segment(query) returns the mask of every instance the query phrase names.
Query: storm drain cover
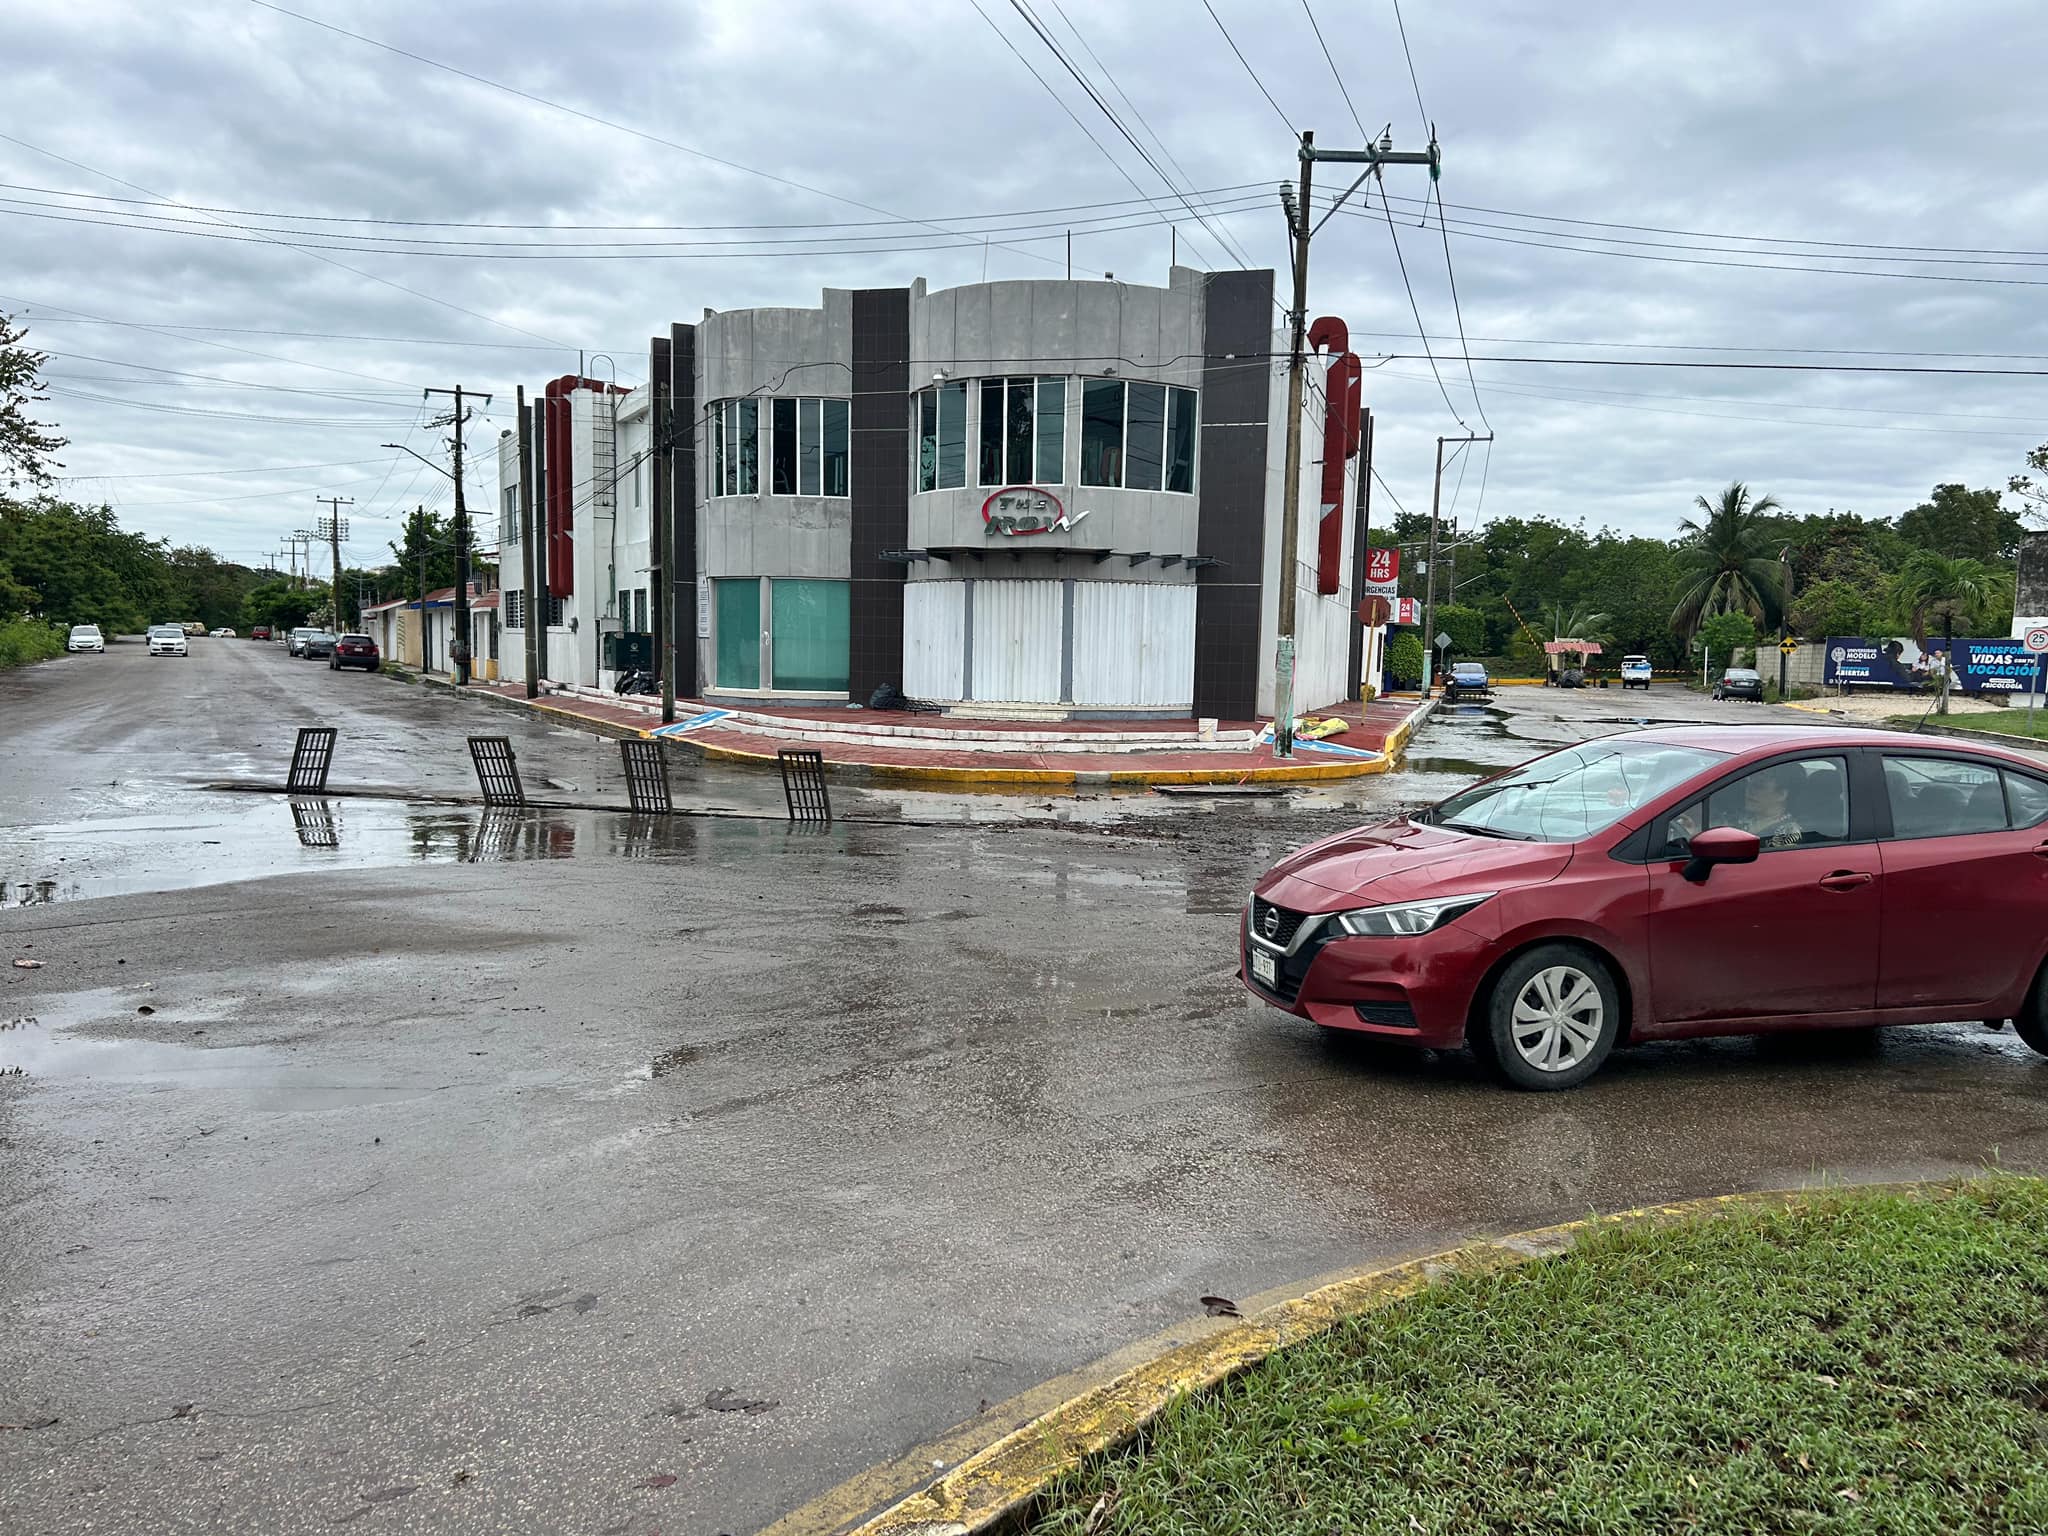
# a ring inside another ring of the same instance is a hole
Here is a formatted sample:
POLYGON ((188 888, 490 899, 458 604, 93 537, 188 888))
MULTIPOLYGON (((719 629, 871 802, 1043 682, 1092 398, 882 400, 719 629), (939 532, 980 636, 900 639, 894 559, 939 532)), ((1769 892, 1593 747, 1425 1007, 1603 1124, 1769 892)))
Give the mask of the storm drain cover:
POLYGON ((667 814, 673 809, 660 743, 646 739, 624 739, 620 743, 631 811, 635 814, 667 814))
POLYGON ((785 749, 778 750, 778 760, 784 784, 788 819, 799 822, 831 822, 832 815, 821 750, 813 749, 785 749))
POLYGON ((488 807, 524 807, 526 801, 510 739, 504 736, 470 736, 468 744, 485 802, 488 807))
POLYGON ((305 727, 298 730, 288 774, 287 793, 323 792, 326 787, 338 730, 328 727, 305 727))

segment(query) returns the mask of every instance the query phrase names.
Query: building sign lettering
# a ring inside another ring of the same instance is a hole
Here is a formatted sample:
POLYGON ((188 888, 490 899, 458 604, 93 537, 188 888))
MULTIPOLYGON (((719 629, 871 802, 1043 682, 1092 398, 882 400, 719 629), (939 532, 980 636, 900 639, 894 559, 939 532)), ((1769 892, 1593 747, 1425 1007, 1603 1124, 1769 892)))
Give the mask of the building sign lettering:
POLYGON ((1005 487, 993 493, 985 500, 982 510, 986 533, 1015 537, 1072 529, 1090 514, 1086 510, 1070 516, 1053 493, 1034 487, 1005 487))

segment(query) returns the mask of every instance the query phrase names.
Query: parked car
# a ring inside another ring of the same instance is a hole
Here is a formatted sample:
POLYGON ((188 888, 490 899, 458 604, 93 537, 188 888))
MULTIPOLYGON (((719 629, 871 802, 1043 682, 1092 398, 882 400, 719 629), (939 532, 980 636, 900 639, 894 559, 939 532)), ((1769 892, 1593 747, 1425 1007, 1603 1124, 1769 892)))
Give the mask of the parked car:
POLYGON ((361 633, 342 634, 334 643, 330 656, 330 669, 338 670, 347 667, 359 667, 369 671, 377 671, 381 664, 380 650, 373 638, 361 633))
POLYGON ((272 630, 270 625, 258 625, 253 626, 249 636, 253 640, 268 641, 272 639, 272 630))
POLYGON ((1747 699, 1759 703, 1763 702, 1763 682, 1759 672, 1750 668, 1727 668, 1712 690, 1712 697, 1717 700, 1728 699, 1747 699))
POLYGON ((322 633, 317 626, 300 626, 290 630, 287 639, 288 656, 297 657, 302 654, 305 641, 309 637, 322 633))
POLYGON ((303 659, 331 658, 335 653, 337 637, 330 632, 315 630, 306 633, 300 640, 298 654, 303 659))
POLYGON ((1462 699, 1491 698, 1490 680, 1483 665, 1476 662, 1460 662, 1452 665, 1444 682, 1443 697, 1445 703, 1456 703, 1462 699))
POLYGON ((237 632, 232 628, 226 627, 219 627, 210 632, 212 638, 237 638, 237 632))
POLYGON ((1620 680, 1623 689, 1640 688, 1646 691, 1651 687, 1653 673, 1650 658, 1642 655, 1623 656, 1620 668, 1620 680))
POLYGON ((188 639, 184 626, 177 624, 152 625, 147 632, 148 655, 153 656, 188 656, 188 639))
POLYGON ((68 652, 92 652, 104 654, 105 649, 104 638, 97 625, 88 623, 71 626, 68 634, 66 648, 68 652))
POLYGON ((1504 1080, 1525 1090, 1571 1088, 1595 1072, 1617 1044, 1681 1037, 1971 1020, 2012 1021, 2029 1047, 2048 1055, 2048 763, 2001 749, 1847 728, 1725 727, 1660 728, 1587 742, 1540 757, 1410 816, 1330 837, 1290 855, 1259 881, 1243 913, 1239 946, 1243 984, 1268 1003, 1325 1027, 1447 1050, 1464 1043, 1504 1080))
POLYGON ((208 634, 203 624, 195 621, 189 621, 180 626, 189 637, 202 637, 208 634))

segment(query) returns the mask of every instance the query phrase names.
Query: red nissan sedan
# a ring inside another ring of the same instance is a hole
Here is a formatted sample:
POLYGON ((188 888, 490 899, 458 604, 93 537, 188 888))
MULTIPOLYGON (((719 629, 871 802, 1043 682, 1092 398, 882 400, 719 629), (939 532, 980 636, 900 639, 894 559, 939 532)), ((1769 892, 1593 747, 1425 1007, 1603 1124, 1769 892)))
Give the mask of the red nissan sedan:
POLYGON ((1418 814, 1328 838, 1290 855, 1259 881, 1241 919, 1241 979, 1261 999, 1325 1027, 1449 1050, 1463 1043, 1508 1083, 1530 1090, 1571 1088, 1591 1076, 1618 1042, 1799 1029, 2011 1019, 2028 1046, 2048 1055, 2048 763, 2015 752, 1893 732, 1821 728, 1660 728, 1559 749, 1471 787, 1418 814))

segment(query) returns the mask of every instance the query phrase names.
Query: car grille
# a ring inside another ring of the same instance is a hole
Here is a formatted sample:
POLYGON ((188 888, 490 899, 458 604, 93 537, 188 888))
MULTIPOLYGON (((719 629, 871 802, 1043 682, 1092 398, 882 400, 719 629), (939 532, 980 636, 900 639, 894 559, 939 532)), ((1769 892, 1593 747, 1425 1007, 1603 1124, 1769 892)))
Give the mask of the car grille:
POLYGON ((1309 914, 1292 911, 1254 896, 1251 905, 1251 931, 1269 943, 1284 949, 1289 945, 1309 914), (1268 914, 1272 914, 1273 927, 1268 928, 1268 914))

